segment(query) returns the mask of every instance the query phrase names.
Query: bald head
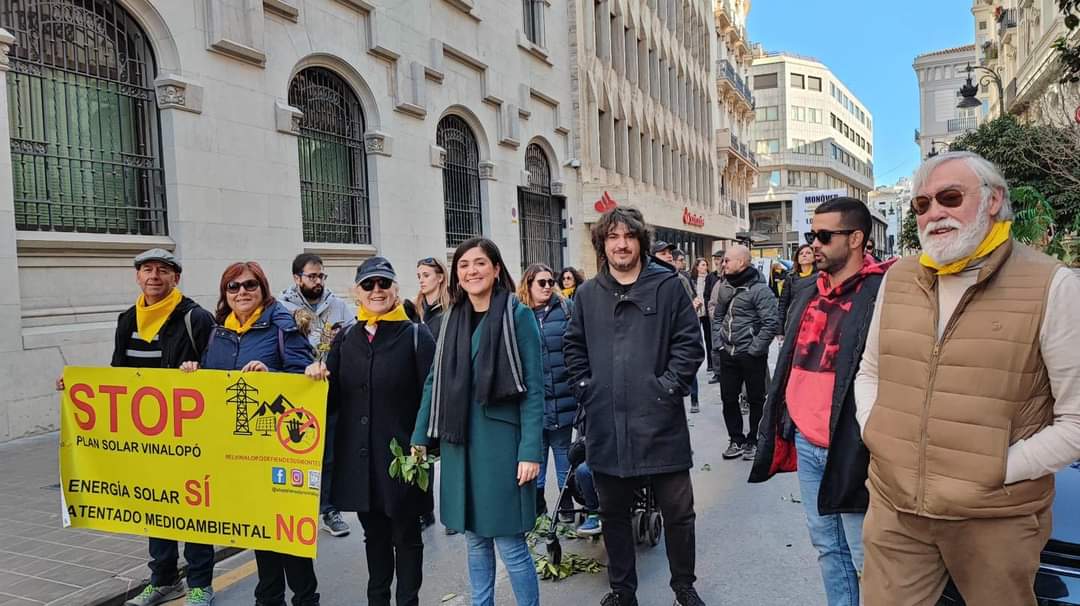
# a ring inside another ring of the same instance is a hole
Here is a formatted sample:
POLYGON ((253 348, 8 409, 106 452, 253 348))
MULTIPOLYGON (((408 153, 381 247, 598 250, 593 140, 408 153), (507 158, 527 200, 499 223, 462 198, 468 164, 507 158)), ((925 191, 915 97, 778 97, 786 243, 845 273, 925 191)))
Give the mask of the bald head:
POLYGON ((724 273, 727 275, 735 274, 740 272, 750 265, 751 259, 750 251, 745 245, 735 244, 726 249, 724 257, 724 273))

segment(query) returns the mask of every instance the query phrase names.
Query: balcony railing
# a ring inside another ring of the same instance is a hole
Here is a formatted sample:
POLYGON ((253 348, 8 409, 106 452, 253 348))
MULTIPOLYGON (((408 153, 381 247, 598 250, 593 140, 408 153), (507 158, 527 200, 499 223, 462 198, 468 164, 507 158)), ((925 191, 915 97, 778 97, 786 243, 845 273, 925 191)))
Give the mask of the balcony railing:
POLYGON ((978 126, 978 121, 977 117, 961 117, 947 120, 947 132, 952 133, 965 132, 976 129, 978 126))
POLYGON ((726 128, 717 130, 717 143, 718 151, 728 151, 740 157, 754 166, 758 166, 758 162, 756 154, 750 149, 747 143, 740 141, 739 137, 730 131, 731 130, 726 128))
POLYGON ((1015 29, 1017 25, 1016 14, 1016 10, 1012 8, 1002 9, 997 18, 998 26, 998 37, 1003 38, 1008 34, 1010 29, 1015 29))
POLYGON ((726 59, 718 60, 718 65, 717 69, 719 77, 724 79, 731 83, 733 88, 745 99, 746 99, 752 108, 755 104, 755 100, 749 86, 743 78, 739 76, 731 62, 726 59))

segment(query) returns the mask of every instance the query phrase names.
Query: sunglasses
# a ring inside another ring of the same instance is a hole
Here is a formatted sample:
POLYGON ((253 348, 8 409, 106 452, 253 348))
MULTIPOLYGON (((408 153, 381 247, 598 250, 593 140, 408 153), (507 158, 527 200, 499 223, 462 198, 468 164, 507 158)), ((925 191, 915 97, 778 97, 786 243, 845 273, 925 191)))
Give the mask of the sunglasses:
POLYGON ((419 260, 417 265, 425 265, 434 266, 438 263, 434 257, 428 257, 419 260))
POLYGON ((812 245, 815 239, 819 241, 824 245, 828 245, 831 241, 834 235, 849 235, 859 230, 851 229, 844 229, 840 230, 822 230, 806 232, 804 234, 805 240, 807 244, 812 245))
POLYGON ((554 287, 556 283, 555 279, 538 279, 534 281, 542 288, 554 287))
POLYGON ((947 188, 931 196, 921 195, 912 198, 911 203, 911 209, 918 215, 922 215, 929 211, 932 201, 936 199, 938 203, 944 207, 951 208, 955 208, 959 206, 963 203, 965 195, 962 190, 954 188, 947 188))
POLYGON ((233 281, 226 284, 226 292, 233 294, 238 293, 242 287, 247 292, 253 292, 259 289, 260 285, 257 280, 251 279, 243 282, 233 281))
POLYGON ((393 281, 384 277, 378 277, 365 280, 360 283, 360 287, 365 291, 369 292, 375 289, 376 286, 383 290, 389 290, 393 284, 393 281))

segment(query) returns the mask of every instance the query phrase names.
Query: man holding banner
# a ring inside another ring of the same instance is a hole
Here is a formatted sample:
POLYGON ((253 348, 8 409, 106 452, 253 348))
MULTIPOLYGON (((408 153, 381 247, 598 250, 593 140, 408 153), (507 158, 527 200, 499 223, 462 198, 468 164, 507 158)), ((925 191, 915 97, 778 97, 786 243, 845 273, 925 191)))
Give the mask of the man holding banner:
MULTIPOLYGON (((111 365, 115 367, 144 368, 178 368, 184 362, 201 360, 214 324, 212 315, 186 296, 177 288, 183 268, 173 254, 163 249, 152 249, 135 256, 136 281, 142 293, 135 304, 119 316, 111 365)), ((141 593, 127 601, 125 606, 152 606, 178 597, 185 592, 178 573, 178 541, 151 537, 149 543, 151 580, 141 593)), ((184 554, 187 564, 188 606, 205 606, 212 601, 211 585, 214 562, 214 550, 212 545, 185 542, 184 554)), ((58 388, 63 389, 63 379, 59 379, 58 388)))

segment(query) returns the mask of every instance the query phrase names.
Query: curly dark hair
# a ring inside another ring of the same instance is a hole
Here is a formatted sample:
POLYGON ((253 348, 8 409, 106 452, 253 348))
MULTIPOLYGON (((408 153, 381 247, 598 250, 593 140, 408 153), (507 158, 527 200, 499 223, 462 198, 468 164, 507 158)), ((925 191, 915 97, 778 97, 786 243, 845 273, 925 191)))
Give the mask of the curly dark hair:
POLYGON ((619 224, 625 225, 629 233, 639 241, 641 262, 643 267, 648 263, 652 240, 652 231, 646 222, 641 211, 633 207, 618 206, 602 214, 591 229, 591 239, 597 258, 597 267, 604 267, 607 263, 605 249, 607 237, 619 224))

